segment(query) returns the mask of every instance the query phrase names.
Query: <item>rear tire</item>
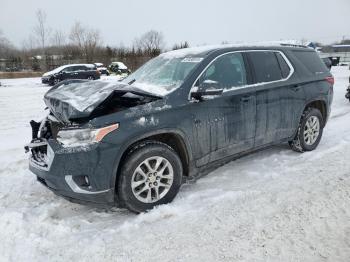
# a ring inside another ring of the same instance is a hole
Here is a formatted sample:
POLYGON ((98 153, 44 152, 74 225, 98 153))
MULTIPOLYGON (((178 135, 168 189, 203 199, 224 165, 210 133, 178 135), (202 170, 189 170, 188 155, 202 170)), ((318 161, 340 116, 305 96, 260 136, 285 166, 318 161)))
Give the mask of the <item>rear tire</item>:
POLYGON ((309 108, 305 110, 301 118, 297 133, 295 137, 292 141, 288 141, 290 146, 294 151, 299 152, 311 151, 315 149, 318 145, 321 139, 323 132, 324 122, 323 117, 321 113, 318 109, 314 108, 309 108))
POLYGON ((127 156, 122 166, 119 176, 117 188, 118 194, 118 198, 123 206, 136 213, 144 212, 153 208, 158 205, 170 203, 175 197, 181 187, 183 170, 181 160, 175 151, 170 147, 163 143, 155 141, 147 141, 134 147, 127 156))

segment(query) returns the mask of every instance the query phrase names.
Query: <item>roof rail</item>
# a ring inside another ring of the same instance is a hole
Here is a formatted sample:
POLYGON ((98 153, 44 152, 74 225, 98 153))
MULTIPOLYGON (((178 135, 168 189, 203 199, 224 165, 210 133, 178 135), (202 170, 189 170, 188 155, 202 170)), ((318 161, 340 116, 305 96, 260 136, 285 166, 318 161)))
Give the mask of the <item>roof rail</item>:
POLYGON ((298 44, 286 43, 280 43, 281 46, 287 46, 294 47, 307 48, 311 48, 305 45, 298 44))

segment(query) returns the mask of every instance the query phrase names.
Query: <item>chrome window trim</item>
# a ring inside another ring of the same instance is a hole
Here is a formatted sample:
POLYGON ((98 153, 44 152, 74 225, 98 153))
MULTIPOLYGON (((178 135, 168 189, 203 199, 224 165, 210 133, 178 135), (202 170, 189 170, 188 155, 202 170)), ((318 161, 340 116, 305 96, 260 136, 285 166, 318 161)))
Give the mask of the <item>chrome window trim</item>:
POLYGON ((231 54, 234 53, 238 53, 259 52, 269 52, 280 53, 283 58, 289 67, 290 68, 290 72, 288 76, 279 80, 258 83, 247 85, 240 86, 236 88, 227 90, 223 92, 228 92, 233 90, 237 90, 249 87, 265 85, 266 84, 276 83, 285 81, 289 80, 292 75, 294 74, 295 70, 293 66, 287 57, 282 51, 273 49, 260 50, 256 50, 252 49, 253 50, 248 50, 232 51, 224 53, 214 58, 202 71, 198 76, 193 83, 189 92, 188 98, 191 102, 191 91, 195 89, 195 85, 199 79, 210 66, 219 58, 225 55, 231 54))

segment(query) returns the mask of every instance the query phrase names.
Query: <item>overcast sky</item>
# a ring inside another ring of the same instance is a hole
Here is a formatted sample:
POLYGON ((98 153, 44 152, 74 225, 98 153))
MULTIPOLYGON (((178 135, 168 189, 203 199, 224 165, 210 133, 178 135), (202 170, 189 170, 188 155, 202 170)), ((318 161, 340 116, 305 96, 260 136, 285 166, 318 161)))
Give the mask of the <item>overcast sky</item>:
POLYGON ((344 36, 350 38, 350 0, 208 0, 121 0, 26 0, 0 0, 0 28, 8 39, 19 47, 32 31, 36 21, 35 12, 39 7, 47 13, 47 23, 54 29, 58 29, 68 32, 75 21, 79 21, 86 25, 100 29, 104 43, 109 45, 130 44, 134 38, 151 29, 163 32, 167 46, 171 46, 176 42, 188 40, 191 45, 214 44, 226 41, 233 43, 241 41, 265 41, 287 39, 300 39, 304 38, 328 43, 339 40, 344 36))

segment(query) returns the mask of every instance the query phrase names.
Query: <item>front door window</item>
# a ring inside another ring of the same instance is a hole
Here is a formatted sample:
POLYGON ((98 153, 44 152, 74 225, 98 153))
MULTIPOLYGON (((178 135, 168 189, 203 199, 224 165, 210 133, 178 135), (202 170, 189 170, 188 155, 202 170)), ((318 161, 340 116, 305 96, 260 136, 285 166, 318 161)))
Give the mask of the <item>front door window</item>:
POLYGON ((228 89, 235 88, 243 86, 247 84, 247 78, 244 63, 243 57, 241 53, 231 53, 219 57, 206 69, 200 78, 197 84, 199 86, 204 83, 211 83, 209 82, 215 83, 216 87, 224 89, 228 89))

